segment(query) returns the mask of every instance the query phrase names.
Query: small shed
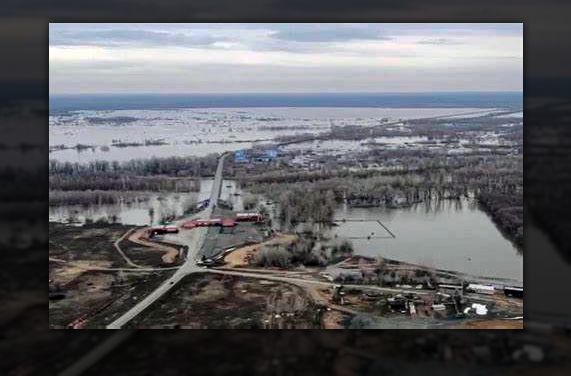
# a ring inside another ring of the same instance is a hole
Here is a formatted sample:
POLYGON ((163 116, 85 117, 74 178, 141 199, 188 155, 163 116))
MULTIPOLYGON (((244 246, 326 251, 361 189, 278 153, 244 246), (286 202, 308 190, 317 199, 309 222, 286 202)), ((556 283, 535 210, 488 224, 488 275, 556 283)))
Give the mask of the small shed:
POLYGON ((504 294, 509 297, 512 297, 523 298, 523 287, 505 286, 504 289, 504 294))
POLYGON ((490 285, 473 284, 469 284, 467 288, 468 291, 470 291, 481 294, 487 294, 491 295, 494 294, 495 290, 494 286, 490 285))
POLYGON ((263 220, 263 216, 261 214, 257 213, 237 213, 236 216, 236 221, 256 222, 260 222, 263 220))

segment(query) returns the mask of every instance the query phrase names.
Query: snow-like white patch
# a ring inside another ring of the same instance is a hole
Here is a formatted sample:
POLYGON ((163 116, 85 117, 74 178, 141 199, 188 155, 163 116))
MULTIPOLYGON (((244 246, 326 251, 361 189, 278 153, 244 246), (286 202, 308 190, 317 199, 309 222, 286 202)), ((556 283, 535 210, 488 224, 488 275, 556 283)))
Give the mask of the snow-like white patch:
POLYGON ((473 309, 475 309, 477 314, 480 315, 486 315, 488 311, 487 307, 485 305, 476 303, 473 303, 472 306, 473 309))

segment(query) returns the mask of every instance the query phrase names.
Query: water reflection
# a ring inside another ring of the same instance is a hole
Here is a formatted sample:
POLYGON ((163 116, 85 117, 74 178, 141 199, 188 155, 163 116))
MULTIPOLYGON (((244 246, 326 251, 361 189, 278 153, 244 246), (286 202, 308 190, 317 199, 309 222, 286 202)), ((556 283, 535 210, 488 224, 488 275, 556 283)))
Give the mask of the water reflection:
MULTIPOLYGON (((156 225, 164 222, 168 218, 183 216, 185 210, 208 198, 212 188, 213 179, 205 179, 201 181, 199 192, 181 193, 141 193, 133 192, 125 194, 132 195, 141 195, 140 199, 126 200, 117 204, 81 206, 82 205, 50 207, 49 212, 49 221, 83 224, 87 221, 94 221, 103 220, 110 223, 117 223, 142 226, 149 225, 156 225)), ((234 181, 224 180, 220 198, 230 203, 236 211, 243 211, 242 193, 238 184, 234 181)))
POLYGON ((381 256, 406 262, 427 264, 438 268, 463 272, 476 275, 512 279, 523 282, 523 258, 521 253, 498 229, 487 214, 480 210, 476 201, 472 198, 463 198, 459 200, 430 200, 407 208, 391 209, 377 207, 367 208, 353 208, 343 205, 335 212, 336 226, 325 228, 321 225, 304 224, 298 229, 319 231, 332 240, 347 238, 353 243, 357 254, 374 257, 381 256), (381 221, 397 237, 392 239, 377 221, 381 221))

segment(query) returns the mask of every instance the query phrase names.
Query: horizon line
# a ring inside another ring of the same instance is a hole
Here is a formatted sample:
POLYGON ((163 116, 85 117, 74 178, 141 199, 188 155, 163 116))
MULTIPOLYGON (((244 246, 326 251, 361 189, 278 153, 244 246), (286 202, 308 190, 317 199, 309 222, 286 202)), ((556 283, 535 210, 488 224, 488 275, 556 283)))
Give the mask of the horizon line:
POLYGON ((436 90, 432 91, 370 91, 330 91, 308 92, 269 92, 265 91, 253 92, 139 92, 135 93, 129 92, 71 92, 51 93, 47 94, 50 96, 71 95, 256 95, 260 94, 269 95, 300 95, 323 94, 431 94, 436 93, 440 94, 451 93, 523 93, 523 90, 436 90))

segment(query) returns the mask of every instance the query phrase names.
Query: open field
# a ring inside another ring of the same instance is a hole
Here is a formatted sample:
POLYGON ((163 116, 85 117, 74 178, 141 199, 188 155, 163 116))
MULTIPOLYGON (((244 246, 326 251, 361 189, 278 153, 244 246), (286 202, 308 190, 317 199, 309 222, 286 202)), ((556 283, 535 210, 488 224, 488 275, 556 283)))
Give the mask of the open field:
POLYGON ((160 270, 161 258, 161 248, 154 251, 140 251, 144 253, 153 252, 160 257, 140 257, 136 261, 153 262, 157 270, 147 269, 139 270, 128 265, 113 244, 121 239, 130 231, 130 227, 119 225, 110 225, 70 226, 50 222, 49 295, 50 328, 64 328, 73 324, 79 327, 100 327, 152 290, 173 271, 168 269, 160 270))
POLYGON ((189 276, 154 306, 140 315, 130 322, 129 327, 156 327, 206 328, 210 329, 223 328, 228 329, 251 328, 285 329, 290 328, 320 328, 319 321, 314 322, 315 306, 299 287, 281 283, 229 276, 215 275, 198 273, 189 276))

